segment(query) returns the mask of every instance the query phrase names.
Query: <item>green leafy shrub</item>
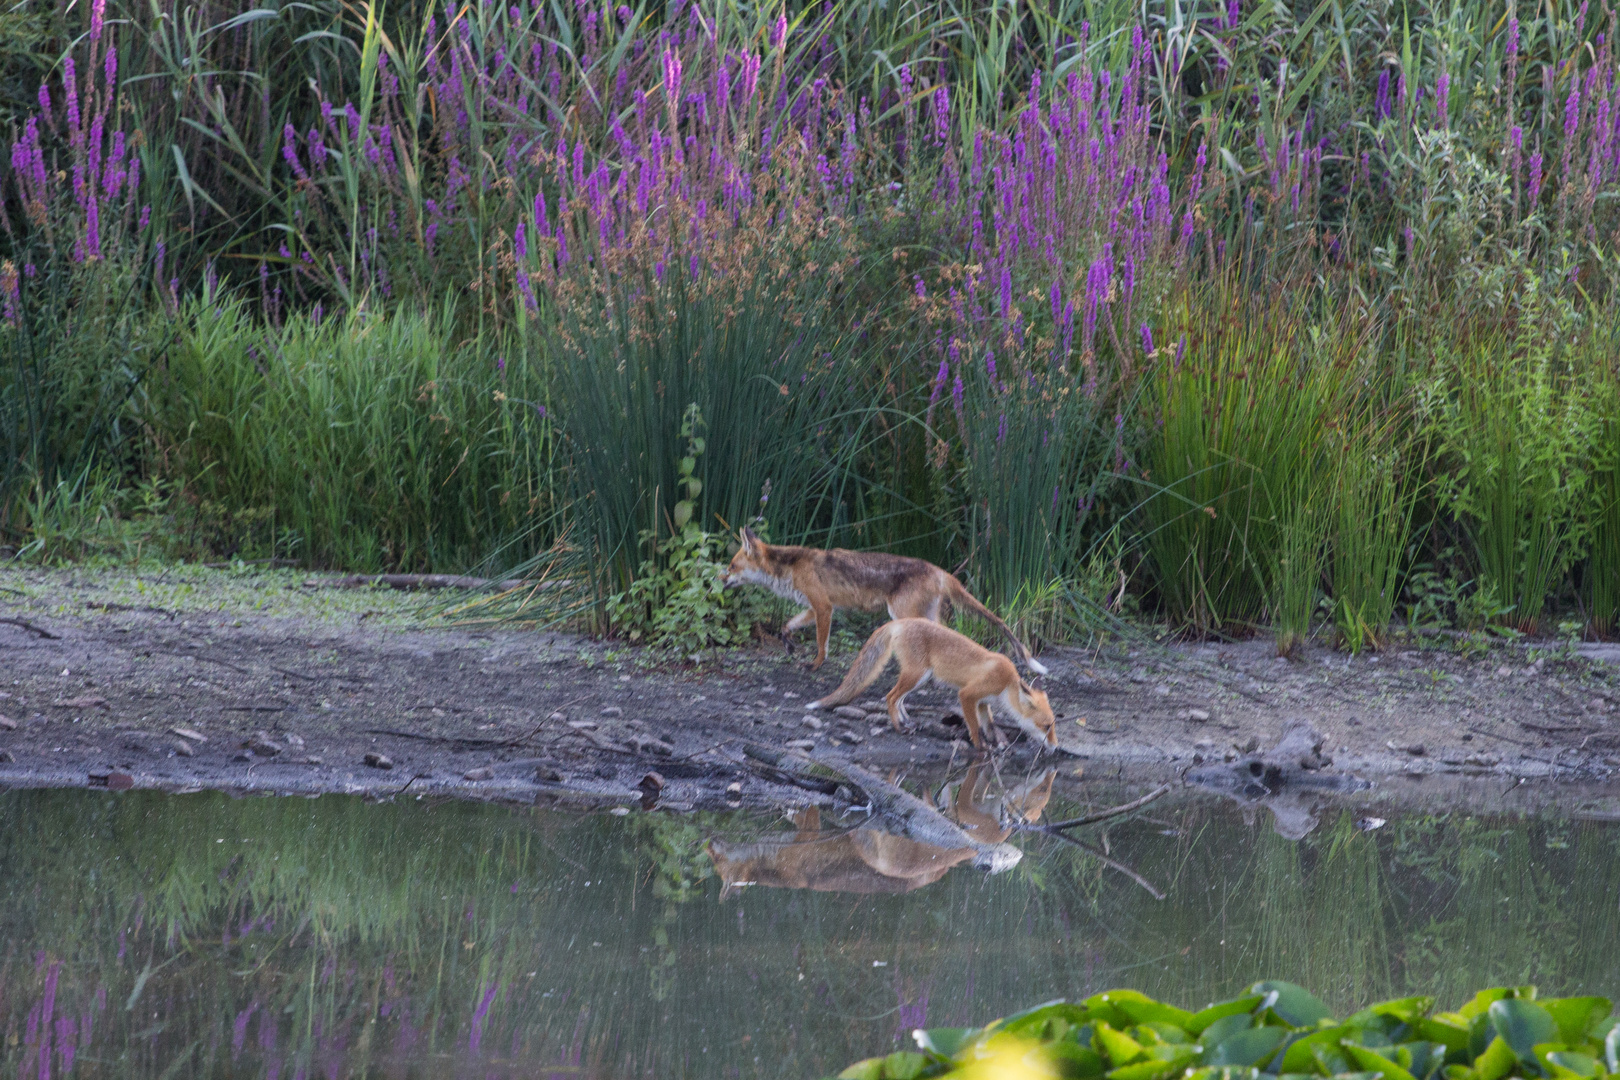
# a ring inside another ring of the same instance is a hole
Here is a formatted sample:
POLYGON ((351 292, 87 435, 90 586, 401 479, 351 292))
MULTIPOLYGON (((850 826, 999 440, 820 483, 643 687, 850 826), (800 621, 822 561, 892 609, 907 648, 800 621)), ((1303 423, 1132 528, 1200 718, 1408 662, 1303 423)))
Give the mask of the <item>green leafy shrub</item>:
POLYGON ((1312 994, 1289 982, 1267 981, 1254 984, 1245 995, 1193 1012, 1159 1002, 1133 990, 1113 990, 1076 1003, 1052 1002, 978 1028, 917 1030, 914 1034, 919 1050, 858 1061, 839 1074, 840 1080, 909 1080, 938 1077, 1020 1080, 1054 1077, 1118 1080, 1259 1080, 1263 1077, 1321 1076, 1360 1080, 1501 1080, 1511 1077, 1584 1080, 1620 1074, 1620 1025, 1607 998, 1589 997, 1537 1000, 1534 986, 1484 989, 1455 1011, 1435 1013, 1433 997, 1411 997, 1376 1003, 1340 1021, 1312 994))

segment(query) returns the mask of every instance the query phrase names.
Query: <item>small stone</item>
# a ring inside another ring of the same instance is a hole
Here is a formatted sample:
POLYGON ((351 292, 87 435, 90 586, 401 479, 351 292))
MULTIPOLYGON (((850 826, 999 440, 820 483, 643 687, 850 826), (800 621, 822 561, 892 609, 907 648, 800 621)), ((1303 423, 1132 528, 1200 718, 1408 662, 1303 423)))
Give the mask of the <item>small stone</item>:
POLYGON ((273 741, 266 732, 257 732, 242 744, 256 755, 264 757, 273 757, 281 753, 283 749, 281 745, 273 741))
POLYGON ((1208 750, 1212 749, 1213 745, 1212 741, 1208 739, 1200 739, 1195 744, 1195 748, 1199 750, 1208 750))
POLYGON ((649 752, 659 756, 668 757, 673 755, 673 746, 664 740, 654 737, 636 737, 629 741, 632 749, 638 752, 649 752))
POLYGON ((208 742, 208 737, 193 729, 185 727, 176 726, 168 729, 167 733, 192 743, 204 743, 208 742))
POLYGON ((864 742, 864 737, 861 735, 852 731, 845 731, 841 733, 841 737, 846 741, 853 744, 858 745, 864 742))
POLYGON ((539 765, 535 771, 535 777, 537 781, 552 783, 562 783, 566 782, 566 776, 556 768, 546 765, 539 765))
POLYGON ((610 815, 618 817, 626 816, 631 813, 630 808, 621 806, 613 808, 609 811, 610 815))
POLYGON ((298 749, 302 749, 306 745, 304 740, 296 734, 292 733, 288 733, 284 736, 284 740, 287 746, 298 749))
POLYGON ((1497 668, 1495 672, 1495 677, 1500 678, 1506 678, 1512 676, 1512 669, 1506 665, 1502 665, 1497 668))
POLYGON ((130 790, 134 785, 134 780, 131 774, 117 771, 107 773, 106 785, 109 790, 119 791, 130 790))
POLYGON ((377 752, 367 752, 363 758, 363 763, 370 767, 383 770, 391 770, 394 766, 392 760, 387 756, 377 752))
POLYGON ((15 763, 16 759, 10 751, 4 750, 0 750, 0 763, 15 763))
POLYGON ((1596 712, 1606 712, 1608 709, 1608 702, 1602 698, 1593 698, 1589 705, 1590 710, 1596 712))
POLYGON ((619 717, 623 715, 623 711, 621 707, 615 706, 606 706, 600 710, 600 715, 607 717, 619 717))
POLYGON ((253 763, 256 759, 252 752, 248 750, 241 750, 232 757, 233 762, 242 763, 253 763))
POLYGON ((864 719, 869 723, 874 724, 880 724, 887 723, 889 719, 886 708, 880 708, 876 710, 867 712, 864 719))
POLYGON ((1258 749, 1259 741, 1257 737, 1252 737, 1243 744, 1233 744, 1238 753, 1243 754, 1252 754, 1258 749))
POLYGON ((195 752, 190 743, 183 739, 176 738, 173 743, 173 746, 176 754, 183 757, 193 757, 195 752))
POLYGON ((803 725, 818 731, 822 730, 825 725, 820 719, 812 715, 807 715, 802 718, 803 725))
POLYGON ((1406 745, 1398 745, 1392 741, 1387 741, 1386 746, 1390 749, 1399 752, 1404 752, 1413 756, 1424 756, 1426 753, 1426 747, 1421 743, 1406 745))
POLYGON ((796 699, 800 696, 798 693, 790 691, 786 691, 781 695, 785 699, 796 699))
POLYGON ((1200 723, 1206 722, 1210 720, 1211 714, 1208 710, 1200 708, 1189 708, 1185 715, 1187 720, 1200 723))
POLYGON ((18 726, 16 721, 0 713, 0 730, 4 730, 8 731, 15 730, 18 726))
POLYGON ((740 794, 742 790, 742 786, 740 782, 733 782, 726 787, 725 791, 729 794, 740 794))
POLYGON ((784 744, 787 748, 809 750, 815 747, 815 741, 811 739, 800 739, 796 740, 789 740, 784 744))
POLYGON ((837 707, 833 711, 834 715, 847 719, 858 720, 864 720, 867 712, 863 709, 846 705, 837 707))
POLYGON ((575 730, 592 730, 598 727, 597 722, 587 719, 576 720, 568 721, 566 725, 575 730))
POLYGON ((1386 819, 1369 816, 1355 820, 1354 824, 1357 829, 1361 831, 1372 831, 1382 827, 1386 824, 1386 819))
POLYGON ((77 697, 57 700, 52 703, 54 706, 68 708, 88 708, 97 707, 105 709, 110 709, 109 703, 105 697, 86 695, 77 697))
POLYGON ((1490 755, 1472 755, 1465 758, 1463 764, 1468 766, 1489 768, 1498 764, 1499 760, 1497 757, 1490 755))
POLYGON ((1153 693, 1157 696, 1168 696, 1171 691, 1168 684, 1160 684, 1154 688, 1153 693))
POLYGON ((664 778, 657 771, 648 771, 637 784, 638 788, 646 793, 656 793, 662 791, 666 785, 664 778))
POLYGON ((494 776, 493 770, 487 767, 480 767, 469 770, 462 775, 464 780, 477 782, 491 780, 494 776))
POLYGON ((324 759, 320 756, 314 755, 309 755, 304 758, 304 764, 314 765, 318 766, 323 764, 324 759))
POLYGON ((567 719, 564 713, 560 711, 556 711, 549 715, 548 720, 552 722, 561 722, 567 719))
POLYGON ((1130 672, 1129 677, 1131 682, 1140 684, 1148 682, 1149 674, 1145 668, 1137 668, 1130 672))
POLYGON ((875 724, 869 728, 869 736, 875 737, 884 733, 887 727, 883 725, 877 725, 875 724))

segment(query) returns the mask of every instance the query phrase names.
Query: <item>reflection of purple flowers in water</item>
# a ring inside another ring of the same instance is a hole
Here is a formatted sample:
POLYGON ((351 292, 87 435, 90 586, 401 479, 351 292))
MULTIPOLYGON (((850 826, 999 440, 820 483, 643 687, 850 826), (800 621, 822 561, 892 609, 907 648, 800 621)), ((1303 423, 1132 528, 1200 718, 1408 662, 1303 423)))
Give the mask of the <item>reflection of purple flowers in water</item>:
POLYGON ((491 1005, 495 998, 499 988, 498 984, 491 984, 484 994, 480 1003, 473 1014, 469 1039, 469 1053, 478 1054, 484 1031, 484 1023, 491 1005))

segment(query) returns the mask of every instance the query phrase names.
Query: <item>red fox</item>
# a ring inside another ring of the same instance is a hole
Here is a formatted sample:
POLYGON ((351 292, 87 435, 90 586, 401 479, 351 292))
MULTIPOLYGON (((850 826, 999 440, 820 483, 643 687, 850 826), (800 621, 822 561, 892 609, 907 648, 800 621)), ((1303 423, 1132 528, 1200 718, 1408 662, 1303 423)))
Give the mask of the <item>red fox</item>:
POLYGON ((1033 673, 1047 674, 1047 668, 1035 660, 1009 627, 967 591, 955 576, 925 560, 883 553, 768 545, 746 527, 741 530, 742 545, 733 558, 724 580, 728 588, 746 583, 761 585, 806 607, 784 625, 781 638, 788 644, 790 632, 814 623, 818 651, 812 670, 825 663, 832 609, 886 610, 892 619, 919 617, 938 622, 946 600, 989 621, 1007 637, 1016 655, 1033 673))
POLYGON ((927 618, 901 618, 882 625, 869 637, 840 686, 833 693, 806 706, 813 711, 847 704, 874 682, 892 657, 899 657, 901 674, 886 698, 891 723, 897 731, 911 721, 903 703, 905 696, 932 676, 958 690, 964 719, 974 747, 984 749, 981 731, 994 732, 990 700, 998 698, 1026 733, 1045 747, 1057 746, 1055 718, 1046 694, 1021 680, 1012 661, 927 618))

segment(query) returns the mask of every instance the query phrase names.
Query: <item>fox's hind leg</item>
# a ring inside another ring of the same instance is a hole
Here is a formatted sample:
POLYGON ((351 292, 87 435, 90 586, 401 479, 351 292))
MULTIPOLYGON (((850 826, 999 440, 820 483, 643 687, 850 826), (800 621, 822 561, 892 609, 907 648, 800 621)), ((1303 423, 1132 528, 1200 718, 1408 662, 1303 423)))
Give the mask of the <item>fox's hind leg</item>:
POLYGON ((928 669, 917 671, 911 671, 902 667, 898 680, 886 697, 891 724, 896 731, 910 733, 914 728, 904 704, 904 697, 926 681, 930 673, 928 669))

